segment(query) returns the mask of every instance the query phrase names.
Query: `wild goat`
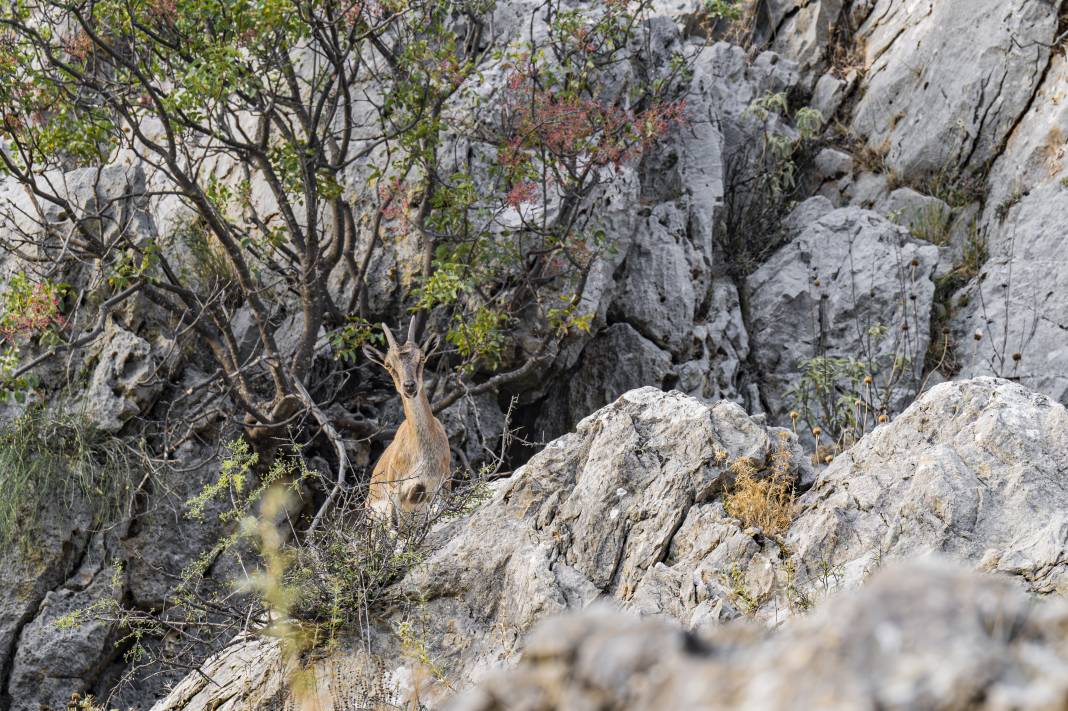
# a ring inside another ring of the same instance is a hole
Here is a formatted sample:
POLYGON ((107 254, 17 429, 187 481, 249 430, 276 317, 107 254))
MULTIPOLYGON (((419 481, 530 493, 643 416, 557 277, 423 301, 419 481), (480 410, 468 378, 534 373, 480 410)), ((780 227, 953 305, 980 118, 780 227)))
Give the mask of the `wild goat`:
POLYGON ((428 354, 434 350, 438 341, 437 336, 432 336, 421 346, 414 342, 411 327, 406 342, 398 346, 389 328, 381 324, 389 347, 386 355, 369 344, 363 347, 364 355, 388 371, 401 398, 405 417, 393 440, 383 453, 373 469, 366 506, 386 520, 395 523, 425 511, 435 495, 449 486, 451 460, 449 444, 444 427, 434 415, 423 385, 423 370, 428 354))

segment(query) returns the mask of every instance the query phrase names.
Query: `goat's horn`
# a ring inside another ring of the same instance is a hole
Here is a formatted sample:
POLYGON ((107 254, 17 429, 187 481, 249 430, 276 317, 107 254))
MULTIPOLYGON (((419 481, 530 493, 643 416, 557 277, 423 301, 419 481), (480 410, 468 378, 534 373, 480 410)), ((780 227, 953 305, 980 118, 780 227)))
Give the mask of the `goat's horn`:
POLYGON ((408 332, 407 341, 412 343, 416 342, 417 334, 417 323, 419 319, 417 315, 413 315, 412 319, 411 319, 408 332))
POLYGON ((381 325, 389 347, 391 349, 396 349, 397 347, 394 337, 391 331, 388 326, 384 322, 381 325))

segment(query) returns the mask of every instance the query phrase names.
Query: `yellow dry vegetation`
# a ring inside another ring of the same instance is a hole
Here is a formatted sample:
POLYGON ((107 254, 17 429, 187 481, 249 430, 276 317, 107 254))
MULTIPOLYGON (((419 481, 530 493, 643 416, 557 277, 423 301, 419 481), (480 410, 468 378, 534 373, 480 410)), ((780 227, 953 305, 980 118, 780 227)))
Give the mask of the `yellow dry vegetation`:
POLYGON ((791 452, 788 445, 789 434, 783 431, 779 436, 778 447, 771 453, 769 466, 764 471, 758 461, 750 457, 740 457, 731 462, 730 467, 734 475, 734 481, 724 499, 724 505, 727 513, 739 519, 745 527, 758 527, 767 535, 776 536, 783 532, 791 523, 794 511, 795 493, 791 452))

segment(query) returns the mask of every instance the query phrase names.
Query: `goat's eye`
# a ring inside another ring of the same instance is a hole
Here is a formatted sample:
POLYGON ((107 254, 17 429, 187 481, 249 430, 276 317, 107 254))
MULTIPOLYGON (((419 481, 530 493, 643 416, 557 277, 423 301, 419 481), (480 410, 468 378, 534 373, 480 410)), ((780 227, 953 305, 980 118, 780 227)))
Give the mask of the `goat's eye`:
POLYGON ((426 496, 426 487, 420 483, 416 483, 411 489, 409 493, 409 500, 413 503, 422 503, 426 496))

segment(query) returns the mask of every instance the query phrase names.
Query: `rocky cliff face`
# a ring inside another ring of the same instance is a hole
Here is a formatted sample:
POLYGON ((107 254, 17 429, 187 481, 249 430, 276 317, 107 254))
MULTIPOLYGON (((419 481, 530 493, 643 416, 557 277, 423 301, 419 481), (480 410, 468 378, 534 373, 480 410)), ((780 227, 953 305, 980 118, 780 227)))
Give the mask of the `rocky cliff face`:
MULTIPOLYGON (((378 622, 371 637, 311 663, 322 702, 419 697, 436 705, 486 677, 486 685, 457 708, 508 706, 493 672, 520 659, 522 693, 555 705, 602 703, 611 709, 735 697, 743 708, 781 708, 801 671, 788 669, 774 685, 755 671, 795 647, 830 652, 807 692, 816 698, 840 679, 847 689, 827 704, 945 709, 980 697, 992 707, 1036 708, 1063 691, 1063 648, 1027 618, 1010 634, 988 629, 990 620, 1026 618, 1016 587, 1041 595, 1063 593, 1068 382, 1068 266, 1061 249, 1068 204, 1065 9, 1063 0, 758 0, 746 31, 714 32, 702 23, 702 1, 656 2, 646 69, 655 74, 677 50, 694 57, 686 91, 688 120, 600 195, 597 219, 615 247, 591 269, 583 309, 593 315, 590 332, 570 337, 542 370, 507 393, 459 402, 444 416, 454 447, 473 460, 500 436, 507 396, 515 395, 526 437, 552 443, 507 481, 479 511, 436 532, 435 554, 399 588, 422 603, 378 622), (744 529, 724 510, 721 493, 733 475, 724 463, 745 456, 767 461, 799 408, 798 437, 788 441, 793 473, 804 490, 794 524, 779 538, 744 529), (933 554, 1002 578, 996 581, 937 566, 912 567, 841 603, 854 618, 827 609, 800 623, 793 619, 831 594, 857 589, 887 561, 933 554), (797 142, 791 199, 771 200, 747 188, 770 140, 797 142), (932 658, 954 660, 943 677, 880 664, 929 666, 905 653, 861 659, 853 650, 886 643, 888 649, 931 648, 932 658), (817 357, 834 365, 829 406, 800 407, 800 387, 817 357), (599 611, 530 633, 541 620, 606 599, 641 615, 668 615, 673 623, 640 621, 599 611), (417 670, 395 629, 417 620, 443 678, 417 670), (811 438, 811 426, 864 402, 865 427, 835 434, 835 446, 811 438), (776 635, 718 631, 719 623, 744 617, 787 626, 776 635), (809 106, 822 115, 816 136, 802 140, 797 111, 809 106), (788 105, 763 118, 753 105, 776 94, 788 105), (971 661, 953 635, 989 650, 983 661, 971 661), (922 589, 932 593, 912 619, 907 603, 922 589), (841 630, 857 630, 856 648, 834 638, 841 630), (868 674, 880 684, 859 689, 868 674)), ((217 474, 218 422, 203 391, 204 366, 187 358, 149 303, 137 302, 102 326, 102 338, 80 358, 85 410, 99 430, 128 437, 140 417, 195 412, 192 442, 167 455, 183 472, 145 492, 123 526, 100 533, 84 503, 45 517, 33 551, 6 551, 0 574, 0 702, 21 710, 56 703, 74 688, 106 691, 128 667, 112 624, 59 630, 55 620, 103 600, 121 600, 140 610, 159 609, 180 572, 224 533, 174 513, 217 474)), ((272 641, 248 640, 185 680, 158 708, 279 708, 291 670, 272 641)), ((104 170, 59 176, 74 204, 113 203, 111 228, 152 234, 178 256, 190 217, 173 199, 133 200, 154 177, 130 155, 104 170)), ((506 41, 538 19, 535 3, 499 2, 490 23, 506 41)), ((411 271, 412 246, 399 243, 379 252, 372 269, 384 275, 411 271)), ((5 182, 0 188, 14 225, 31 233, 29 195, 5 182)), ((376 279, 369 297, 378 313, 396 306, 401 282, 376 279)), ((140 683, 122 702, 147 708, 175 678, 140 683)), ((503 81, 501 61, 490 58, 483 70, 487 93, 503 81)), ((1059 630, 1064 612, 1052 601, 1033 613, 1059 630)), ((276 336, 284 344, 298 316, 279 313, 276 336)), ((241 166, 216 166, 221 180, 243 178, 241 166)), ((360 441, 349 455, 365 463, 372 450, 360 441)), ((251 330, 248 310, 237 307, 232 319, 251 330)), ((237 572, 218 562, 219 579, 237 572)))
MULTIPOLYGON (((730 462, 744 456, 763 463, 783 446, 797 478, 808 478, 808 465, 794 441, 728 402, 707 406, 692 398, 649 388, 633 391, 580 423, 577 431, 554 442, 497 488, 492 499, 468 517, 440 528, 432 556, 397 587, 413 604, 378 622, 372 635, 304 665, 314 697, 325 709, 419 700, 434 707, 484 677, 485 685, 450 702, 455 709, 580 708, 595 701, 607 708, 730 708, 789 708, 801 697, 839 709, 880 702, 896 708, 956 708, 959 699, 1019 698, 1023 708, 1042 708, 1049 694, 1066 687, 1060 630, 1066 607, 1058 598, 1033 611, 1025 592, 1044 596, 1059 590, 1065 537, 1062 515, 1068 446, 1068 410, 1005 380, 980 379, 939 385, 924 395, 893 423, 880 426, 822 472, 799 502, 795 520, 780 537, 744 527, 724 510, 723 491, 733 477, 730 462), (417 661, 395 632, 404 621, 417 620, 425 647, 417 661), (649 620, 602 610, 535 627, 546 618, 609 602, 649 620), (744 618, 754 626, 724 629, 721 623, 744 618), (1017 619, 1008 635, 993 621, 1017 619), (495 672, 520 660, 518 673, 495 672), (961 572, 960 564, 999 576, 961 572), (769 638, 760 628, 782 626, 769 638), (420 672, 429 659, 436 673, 420 672)), ((285 687, 302 663, 285 659, 275 643, 255 640, 239 643, 180 684, 156 709, 255 708, 302 701, 285 687)))

